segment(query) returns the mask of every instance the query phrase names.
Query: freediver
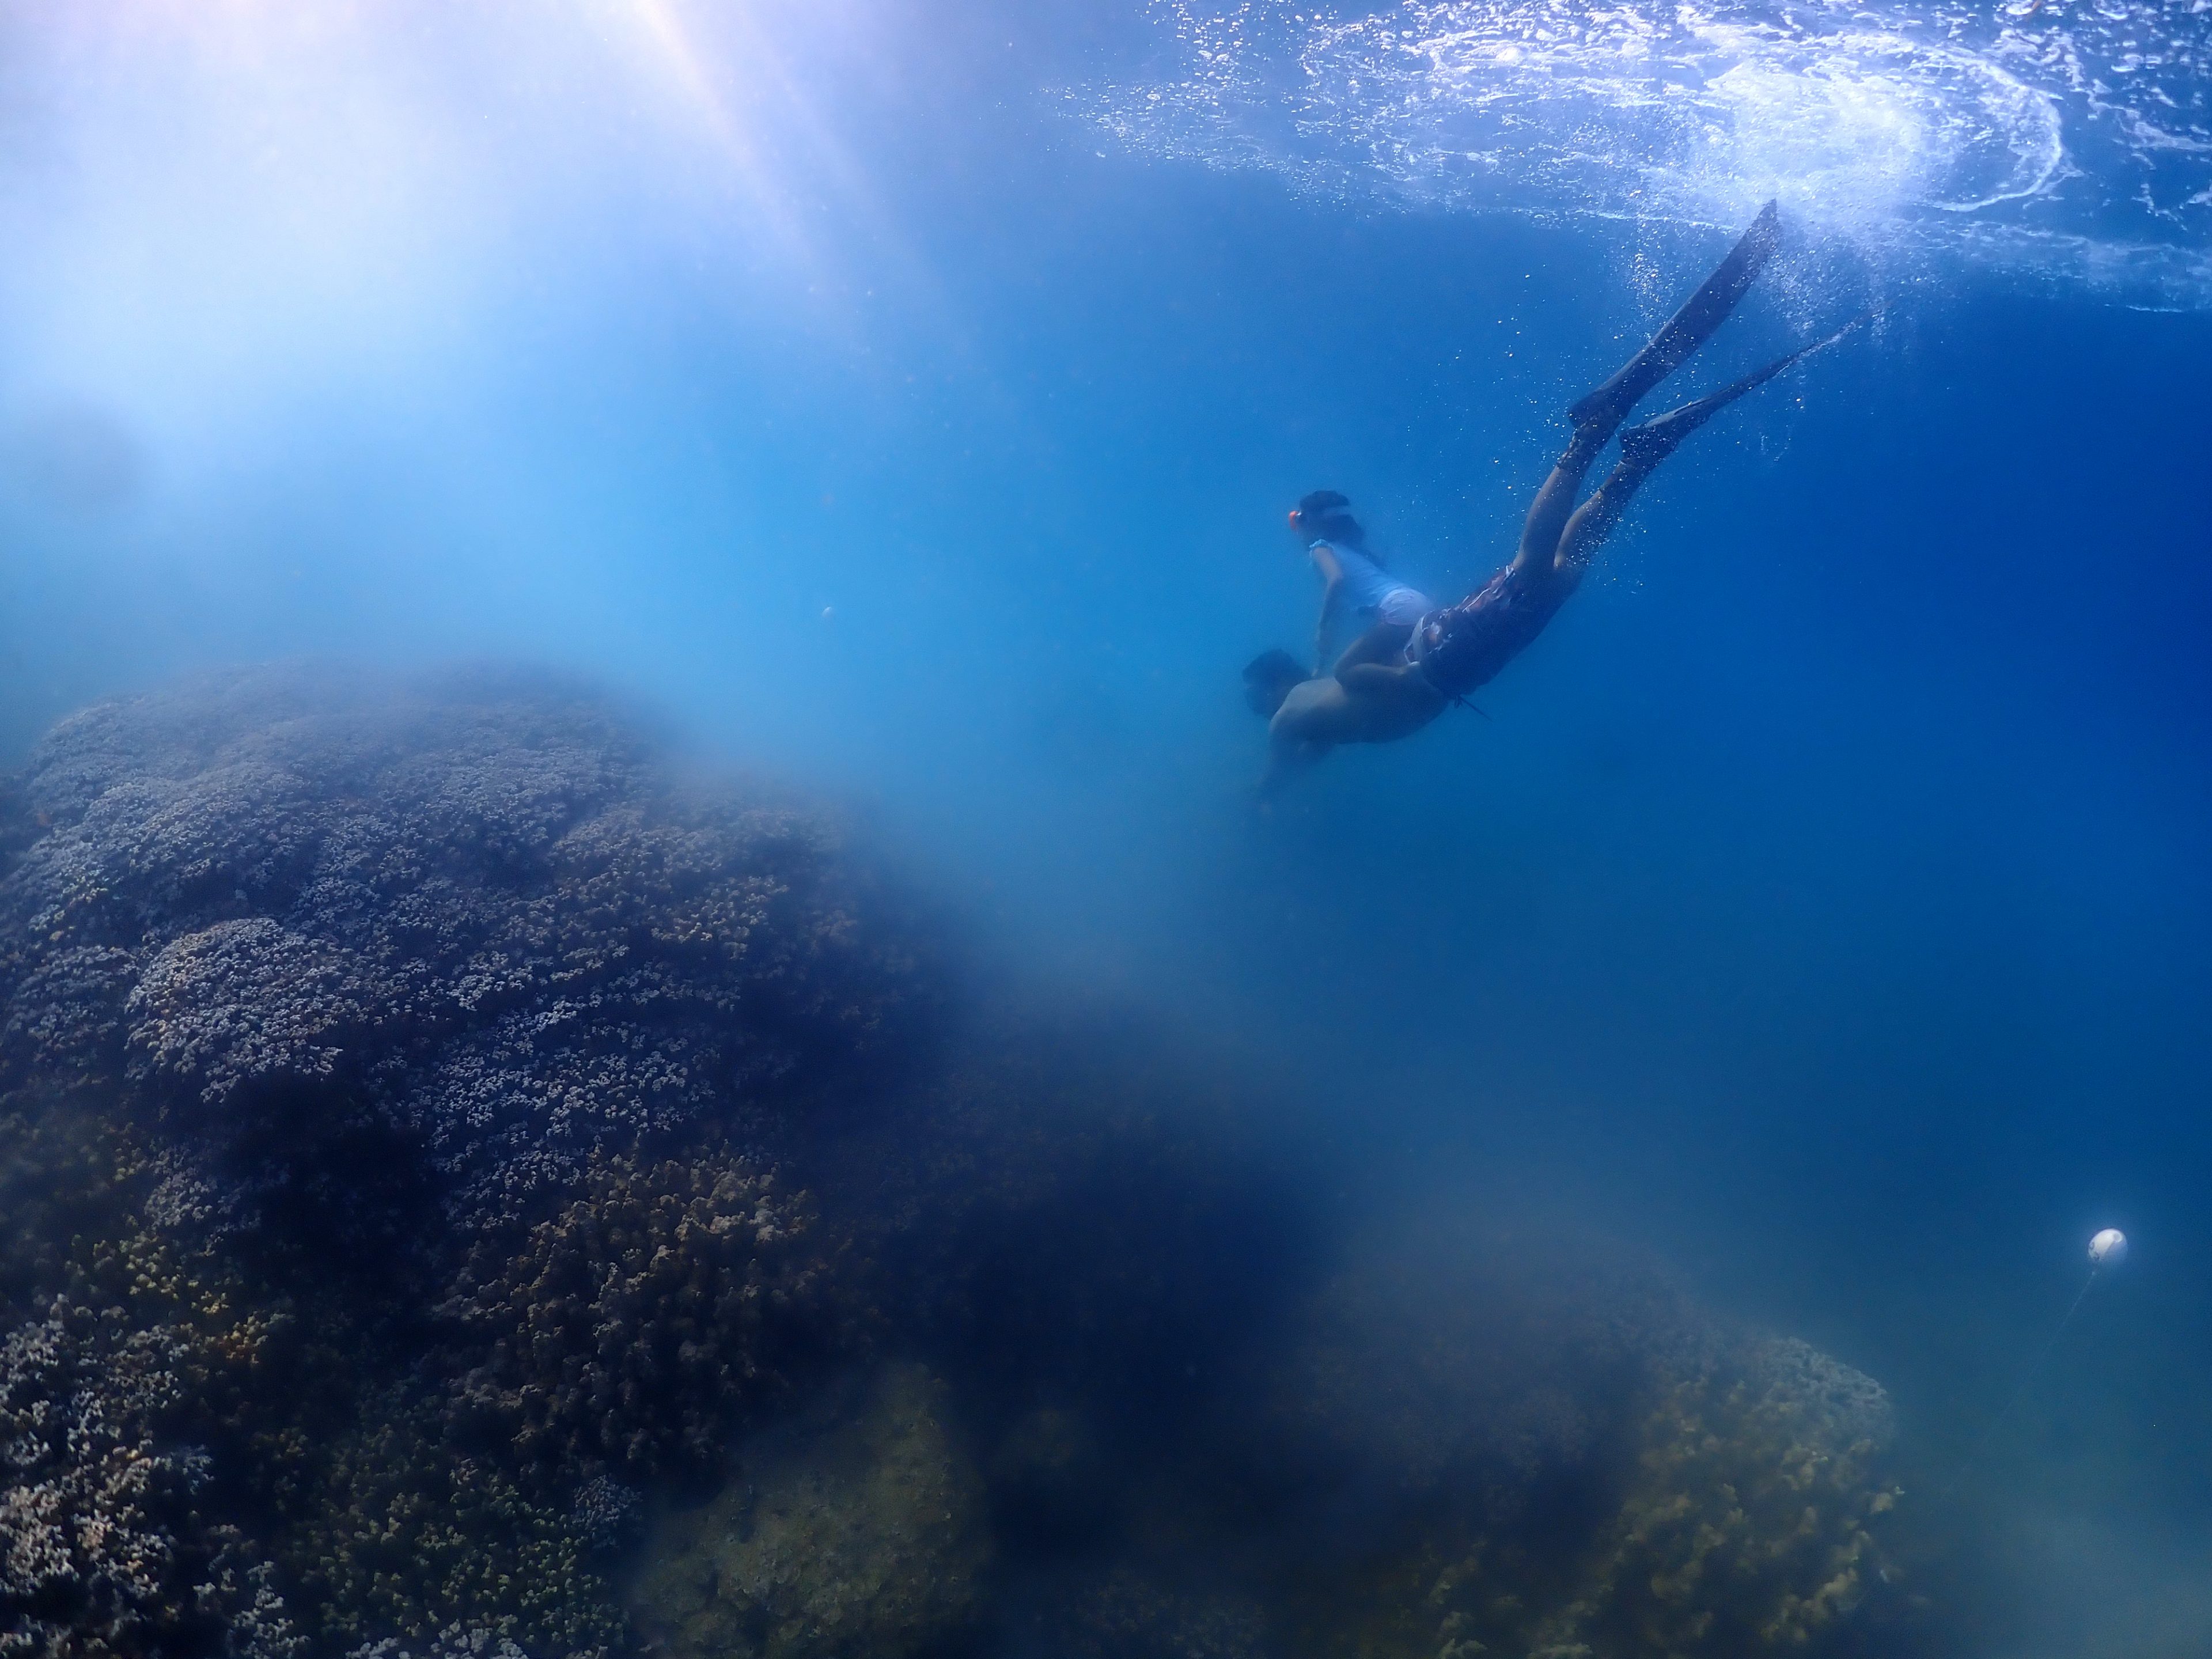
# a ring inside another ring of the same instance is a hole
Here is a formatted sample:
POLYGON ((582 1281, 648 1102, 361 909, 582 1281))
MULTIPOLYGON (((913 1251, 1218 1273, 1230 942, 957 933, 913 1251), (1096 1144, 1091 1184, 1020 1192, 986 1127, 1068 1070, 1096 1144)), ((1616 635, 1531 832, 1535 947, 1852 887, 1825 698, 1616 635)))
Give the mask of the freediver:
MULTIPOLYGON (((1260 791, 1266 799, 1340 744, 1392 742, 1416 732, 1498 673, 1538 635, 1569 597, 1646 477, 1691 434, 1721 410, 1850 331, 1856 322, 1707 395, 1637 424, 1623 426, 1634 407, 1717 331, 1747 292, 1779 243, 1778 206, 1771 201, 1707 281, 1625 366, 1569 410, 1573 435, 1529 507, 1516 556, 1475 592, 1451 605, 1405 614, 1419 598, 1365 558, 1352 573, 1376 593, 1354 593, 1376 619, 1328 669, 1326 648, 1336 581, 1324 601, 1314 674, 1282 649, 1265 653, 1244 669, 1248 702, 1269 721, 1269 764, 1260 791), (1598 454, 1618 431, 1620 457, 1598 489, 1577 507, 1575 497, 1598 454)), ((1346 567, 1345 549, 1364 551, 1365 537, 1341 494, 1319 490, 1304 498, 1288 519, 1326 576, 1346 567)))

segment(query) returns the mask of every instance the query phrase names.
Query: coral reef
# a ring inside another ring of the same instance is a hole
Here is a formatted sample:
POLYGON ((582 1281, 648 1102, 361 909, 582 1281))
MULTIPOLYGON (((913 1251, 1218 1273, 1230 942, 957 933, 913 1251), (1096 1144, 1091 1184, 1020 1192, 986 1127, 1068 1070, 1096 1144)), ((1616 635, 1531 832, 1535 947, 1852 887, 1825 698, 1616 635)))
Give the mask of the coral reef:
POLYGON ((173 1326, 131 1328, 119 1310, 96 1310, 58 1297, 42 1320, 19 1326, 0 1342, 0 1653, 41 1656, 213 1649, 264 1659, 290 1659, 301 1647, 272 1584, 270 1566, 253 1559, 238 1530, 204 1520, 198 1498, 210 1475, 205 1452, 172 1438, 180 1419, 188 1417, 197 1384, 194 1339, 173 1326))
MULTIPOLYGON (((294 1659, 302 1646, 267 1563, 240 1529, 207 1513, 215 1461, 204 1441, 221 1428, 284 1316, 278 1310, 239 1310, 236 1284, 117 1217, 107 1236, 50 1237, 38 1252, 10 1252, 34 1311, 0 1340, 0 1651, 15 1655, 218 1650, 255 1659, 294 1659)), ((13 1118, 11 1173, 33 1168, 40 1150, 53 1156, 46 1222, 59 1212, 82 1222, 120 1188, 119 1171, 85 1133, 31 1133, 13 1118)))
POLYGON ((1132 1568, 1120 1566, 1095 1582, 1059 1587, 1050 1610, 1030 1620, 1038 1650, 1079 1656, 1081 1659, 1255 1659, 1273 1650, 1264 1608, 1252 1598, 1218 1589, 1185 1592, 1132 1568))
POLYGON ((741 1411, 809 1350, 822 1266, 801 1252, 811 1216, 804 1196, 779 1194, 772 1181, 726 1148, 688 1161, 647 1163, 595 1154, 574 1194, 510 1252, 496 1236, 473 1249, 446 1310, 466 1328, 484 1356, 461 1383, 465 1407, 521 1455, 552 1462, 563 1480, 603 1485, 609 1469, 623 1480, 646 1482, 680 1464, 696 1472, 718 1462, 729 1428, 741 1411))
POLYGON ((511 676, 359 686, 307 671, 259 670, 90 709, 58 726, 40 746, 19 790, 21 810, 39 828, 0 882, 0 1079, 124 1076, 138 1119, 198 1129, 267 1182, 295 1178, 304 1154, 352 1126, 374 1121, 417 1144, 457 1214, 511 1216, 537 1188, 572 1180, 595 1149, 619 1151, 710 1117, 734 1133, 767 1133, 761 1091, 798 1069, 864 1048, 921 982, 907 936, 868 920, 878 903, 826 819, 772 799, 689 790, 666 773, 637 732, 573 690, 511 676))
POLYGON ((13 1326, 0 1340, 0 1653, 46 1655, 218 1652, 262 1659, 291 1659, 304 1648, 269 1562, 245 1532, 217 1514, 216 1442, 225 1437, 283 1343, 288 1315, 281 1295, 253 1299, 228 1265, 147 1231, 135 1212, 144 1180, 128 1141, 108 1123, 51 1108, 0 1115, 0 1193, 9 1227, 0 1243, 0 1286, 13 1326))
POLYGON ((444 1401, 404 1382, 369 1390, 355 1407, 353 1426, 331 1445, 294 1447, 293 1523, 280 1534, 277 1553, 301 1619, 325 1651, 344 1652, 391 1637, 419 1647, 457 1630, 485 1632, 534 1656, 602 1655, 625 1642, 626 1626, 597 1562, 599 1548, 572 1508, 540 1494, 494 1454, 471 1456, 443 1438, 444 1401))
POLYGON ((1545 1487, 1492 1483, 1458 1510, 1432 1510, 1402 1543, 1307 1603, 1365 1651, 1462 1658, 1497 1650, 1540 1659, 1602 1659, 1645 1653, 1692 1656, 1814 1650, 1888 1573, 1875 1529, 1899 1494, 1882 1472, 1890 1432, 1887 1401, 1871 1381, 1791 1339, 1724 1336, 1716 1330, 1693 1373, 1670 1375, 1660 1366, 1635 1396, 1642 1406, 1626 1436, 1630 1471, 1620 1480, 1612 1454, 1585 1464, 1543 1502, 1545 1487))
POLYGON ((714 1467, 732 1422, 823 1342, 805 1200, 776 1187, 769 1169, 818 1099, 889 1041, 925 983, 909 928, 824 817, 761 792, 686 785, 604 701, 542 678, 479 672, 405 683, 269 668, 96 707, 60 725, 0 795, 0 1195, 9 1201, 0 1242, 0 1396, 8 1403, 0 1643, 34 1651, 341 1651, 398 1639, 423 1652, 519 1640, 535 1657, 603 1651, 629 1638, 597 1565, 635 1534, 644 1480, 714 1467))
POLYGON ((483 1629, 454 1626, 411 1649, 397 1638, 386 1638, 356 1650, 350 1659, 527 1659, 522 1649, 510 1640, 483 1629))
POLYGON ((1122 1659, 1359 1653, 1366 1659, 1719 1654, 1835 1646, 1882 1592, 1887 1407, 1878 1387, 1802 1345, 1727 1329, 1642 1261, 1439 1225, 1351 1238, 1248 1077, 1206 1068, 1127 1021, 954 1006, 920 930, 825 817, 760 792, 683 784, 633 722, 558 683, 483 673, 401 684, 264 669, 90 709, 58 726, 0 804, 0 1659, 899 1659, 986 1646, 1122 1659))
POLYGON ((32 1310, 0 1346, 0 1644, 22 1654, 224 1654, 279 1659, 344 1650, 393 1634, 423 1641, 461 1624, 529 1638, 537 1654, 604 1651, 623 1637, 623 1621, 588 1562, 601 1547, 560 1495, 543 1492, 496 1455, 473 1458, 450 1440, 456 1407, 449 1385, 389 1376, 407 1367, 409 1347, 395 1331, 362 1319, 350 1282, 308 1283, 302 1302, 221 1230, 196 1243, 149 1229, 155 1197, 176 1194, 177 1176, 164 1158, 138 1155, 131 1137, 61 1101, 0 1121, 9 1189, 46 1195, 3 1253, 17 1307, 32 1310))
POLYGON ((666 1516, 649 1540, 635 1601, 649 1631, 672 1659, 891 1659, 940 1646, 976 1617, 977 1579, 988 1559, 980 1480, 944 1424, 943 1387, 916 1365, 886 1366, 854 1415, 779 1429, 742 1447, 732 1483, 710 1506, 666 1516))
POLYGON ((1800 1342, 1738 1331, 1715 1319, 1637 1255, 1547 1235, 1434 1222, 1408 1224, 1370 1240, 1308 1300, 1269 1382, 1255 1377, 1251 1397, 1267 1404, 1232 1437, 1237 1464, 1230 1473, 1282 1527, 1273 1548, 1293 1570, 1264 1598, 1318 1650, 1414 1659, 1500 1652, 1582 1659, 1653 1652, 1687 1656, 1817 1648, 1883 1577, 1879 1521, 1897 1501, 1884 1462, 1891 1437, 1888 1405, 1877 1384, 1800 1342))

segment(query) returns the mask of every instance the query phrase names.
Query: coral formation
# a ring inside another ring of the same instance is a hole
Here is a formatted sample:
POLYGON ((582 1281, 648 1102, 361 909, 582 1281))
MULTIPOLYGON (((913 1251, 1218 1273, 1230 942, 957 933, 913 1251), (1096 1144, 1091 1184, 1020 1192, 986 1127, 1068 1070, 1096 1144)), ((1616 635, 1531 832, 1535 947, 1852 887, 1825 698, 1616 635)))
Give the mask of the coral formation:
POLYGON ((550 1462, 565 1479, 649 1480, 678 1464, 695 1471, 715 1463, 736 1415, 811 1346, 806 1328, 822 1267, 801 1252, 810 1218, 804 1195, 789 1196, 726 1148, 690 1160, 647 1163, 595 1154, 575 1194, 511 1251, 495 1236, 473 1250, 447 1310, 469 1328, 483 1356, 461 1384, 465 1404, 520 1455, 550 1462))
POLYGON ((977 1579, 988 1559, 980 1480, 943 1422, 943 1387, 917 1365, 886 1366, 858 1412, 848 1420, 779 1429, 741 1448, 732 1482, 710 1506, 666 1516, 648 1542, 635 1600, 652 1634, 674 1659, 895 1659, 938 1648, 976 1616, 977 1579))
POLYGON ((237 1529, 204 1520, 198 1498, 210 1477, 207 1454, 172 1437, 193 1402, 195 1344, 190 1334, 167 1325, 133 1329, 118 1310, 98 1310, 57 1297, 42 1320, 19 1326, 0 1342, 0 1654, 33 1656, 222 1649, 257 1659, 290 1659, 300 1649, 265 1562, 255 1560, 237 1529))
POLYGON ((1184 1593, 1139 1571, 1123 1566, 1107 1573, 1098 1583, 1073 1587, 1057 1596, 1051 1617, 1039 1620, 1039 1648, 1091 1659, 1252 1659, 1272 1651, 1265 1610, 1252 1598, 1219 1590, 1184 1593))
POLYGON ((1884 1462, 1891 1436, 1888 1404, 1877 1384, 1798 1341, 1744 1334, 1712 1319, 1648 1263, 1594 1245, 1419 1224, 1374 1242, 1310 1298, 1261 1413, 1237 1444, 1245 1465, 1307 1539, 1336 1537, 1335 1547, 1305 1559, 1274 1596, 1326 1648, 1414 1659, 1492 1651, 1578 1659, 1650 1652, 1685 1656, 1808 1648, 1854 1609, 1880 1575, 1879 1520, 1896 1502, 1884 1462))
POLYGON ((287 1316, 280 1296, 249 1306, 241 1279, 224 1264, 144 1231, 132 1201, 143 1183, 129 1143, 110 1124, 47 1108, 0 1116, 0 1195, 9 1226, 0 1242, 0 1295, 14 1323, 0 1343, 0 1651, 24 1656, 202 1650, 290 1659, 302 1646, 269 1563, 245 1532, 213 1512, 217 1458, 212 1446, 237 1419, 255 1378, 282 1346, 287 1316))
POLYGON ((393 1638, 385 1638, 355 1650, 351 1659, 527 1659, 522 1649, 510 1640, 486 1629, 454 1626, 412 1648, 393 1638))
POLYGON ((1358 1652, 1374 1659, 1814 1650, 1863 1622, 1879 1583, 1888 1411, 1878 1387, 1802 1345, 1729 1331, 1642 1264, 1438 1228, 1347 1243, 1247 1080, 1207 1074, 1144 1030, 951 1008, 915 925, 824 817, 759 792, 681 784, 634 725, 562 685, 485 674, 398 685, 278 669, 100 706, 62 724, 0 802, 0 1659, 896 1659, 986 1645, 1125 1659, 1358 1652))
POLYGON ((90 709, 57 727, 35 754, 20 793, 23 809, 41 829, 0 881, 0 988, 12 1011, 0 1037, 0 1079, 126 1074, 144 1115, 197 1127, 240 1155, 257 1131, 282 1127, 289 1168, 330 1128, 371 1119, 415 1142, 462 1213, 513 1215, 534 1188, 571 1180, 591 1155, 713 1116, 737 1132, 764 1133, 760 1091, 799 1067, 863 1048, 920 983, 908 939, 866 920, 872 899, 826 819, 778 802, 689 791, 667 774, 637 733, 595 702, 556 685, 485 676, 409 687, 350 686, 303 671, 257 671, 90 709))
POLYGON ((571 1508, 539 1495, 494 1454, 470 1455, 443 1440, 443 1402, 404 1383, 371 1389, 356 1405, 354 1425, 331 1445, 295 1447, 293 1522, 280 1535, 278 1557, 301 1618, 325 1651, 343 1652, 389 1637, 422 1645, 456 1629, 485 1631, 534 1655, 601 1655, 624 1641, 624 1623, 595 1564, 596 1546, 571 1508))
POLYGON ((733 1418, 807 1353, 817 1262, 798 1254, 808 1210, 769 1174, 804 1108, 888 1037, 923 982, 910 936, 825 817, 755 791, 689 787, 603 702, 542 678, 477 673, 402 685, 286 668, 245 672, 90 709, 57 727, 0 799, 0 1195, 10 1200, 0 1245, 0 1394, 9 1411, 0 1640, 24 1651, 343 1650, 396 1638, 426 1651, 518 1639, 538 1659, 623 1644, 627 1627, 594 1564, 635 1534, 641 1498, 624 1481, 712 1464, 733 1418))

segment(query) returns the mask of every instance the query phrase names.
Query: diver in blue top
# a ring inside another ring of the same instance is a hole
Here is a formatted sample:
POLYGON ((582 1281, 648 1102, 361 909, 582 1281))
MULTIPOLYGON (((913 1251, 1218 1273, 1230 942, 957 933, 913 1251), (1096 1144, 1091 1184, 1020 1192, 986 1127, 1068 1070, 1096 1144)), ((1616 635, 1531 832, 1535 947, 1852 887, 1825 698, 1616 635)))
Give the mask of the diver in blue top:
POLYGON ((1350 514, 1348 500, 1337 491, 1318 490, 1303 498, 1289 517, 1324 584, 1316 632, 1316 674, 1327 672, 1332 659, 1331 642, 1347 622, 1355 638, 1381 623, 1409 628, 1431 608, 1428 597, 1389 573, 1378 556, 1367 548, 1364 530, 1350 514))
POLYGON ((1683 440, 1721 410, 1856 325, 1799 349, 1709 395, 1634 425, 1623 426, 1637 403, 1681 365, 1730 313, 1775 250, 1779 237, 1777 207, 1771 202, 1708 280, 1626 365, 1571 409, 1572 436, 1529 508, 1516 557, 1473 595, 1437 610, 1364 559, 1354 567, 1346 552, 1364 550, 1364 538, 1345 497, 1331 490, 1308 495, 1290 514, 1291 528, 1307 541, 1335 599, 1346 591, 1373 612, 1373 624, 1329 666, 1325 654, 1331 617, 1327 599, 1317 641, 1324 653, 1314 676, 1283 650, 1267 652, 1245 669, 1248 702, 1270 721, 1270 763, 1261 788, 1266 797, 1341 744, 1389 742, 1411 734, 1494 676, 1540 633, 1571 594, 1644 479, 1683 440), (1618 431, 1620 457, 1597 490, 1577 507, 1579 487, 1599 453, 1618 431), (1378 579, 1388 587, 1366 602, 1378 579))

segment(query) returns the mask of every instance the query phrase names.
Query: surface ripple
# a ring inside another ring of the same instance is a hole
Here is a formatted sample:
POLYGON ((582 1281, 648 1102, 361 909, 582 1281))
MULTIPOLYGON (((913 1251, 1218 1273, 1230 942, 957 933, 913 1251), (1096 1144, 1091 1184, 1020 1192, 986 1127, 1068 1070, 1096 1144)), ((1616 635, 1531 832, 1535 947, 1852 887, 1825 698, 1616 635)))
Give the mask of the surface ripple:
POLYGON ((2212 1, 2021 0, 2002 9, 1963 4, 1888 9, 1839 4, 1567 4, 1559 0, 1412 0, 1388 10, 1340 12, 1269 0, 1224 8, 1204 0, 1151 0, 1159 49, 1142 74, 1066 93, 1071 106, 1134 150, 1226 168, 1266 168, 1313 193, 1444 210, 1585 214, 1690 224, 1739 223, 1766 197, 1779 195, 1795 215, 1885 258, 1962 256, 2040 279, 2094 285, 2132 303, 2197 307, 2212 304, 2212 1))

